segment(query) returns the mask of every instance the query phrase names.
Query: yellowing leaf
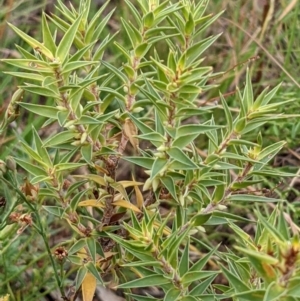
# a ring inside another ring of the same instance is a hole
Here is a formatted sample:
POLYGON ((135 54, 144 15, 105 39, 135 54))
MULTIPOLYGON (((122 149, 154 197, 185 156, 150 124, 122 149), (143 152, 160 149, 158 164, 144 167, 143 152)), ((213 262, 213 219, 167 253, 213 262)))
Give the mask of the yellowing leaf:
POLYGON ((126 208, 138 213, 142 213, 141 212, 136 206, 129 202, 124 200, 117 200, 112 203, 112 205, 117 206, 124 208, 126 208))
MULTIPOLYGON (((139 185, 141 184, 139 183, 141 182, 136 182, 134 177, 132 174, 133 182, 135 183, 134 188, 136 196, 136 202, 139 209, 141 209, 143 207, 144 203, 144 198, 142 193, 138 186, 139 185)), ((140 183, 143 184, 145 183, 140 183)))
POLYGON ((94 296, 97 284, 96 278, 90 273, 88 272, 85 277, 82 283, 82 293, 83 301, 92 301, 94 296))
POLYGON ((104 178, 98 175, 90 174, 86 175, 75 175, 74 177, 86 179, 93 181, 96 183, 97 183, 103 186, 107 186, 105 185, 107 184, 104 178))
POLYGON ((9 301, 9 296, 10 296, 8 293, 7 295, 0 297, 0 301, 9 301))
MULTIPOLYGON (((173 232, 169 229, 171 228, 165 227, 164 226, 163 233, 164 234, 167 236, 171 234, 173 232)), ((157 221, 154 222, 154 227, 158 229, 159 227, 160 229, 161 223, 162 222, 157 221)))
POLYGON ((133 186, 143 185, 145 183, 141 182, 137 182, 134 180, 132 181, 121 181, 117 182, 119 183, 125 188, 133 186))
POLYGON ((270 278, 275 279, 276 276, 274 268, 269 264, 268 264, 264 262, 261 263, 264 270, 268 276, 270 278))
POLYGON ((102 203, 95 199, 90 199, 83 201, 79 202, 78 206, 83 207, 89 206, 94 207, 101 208, 105 208, 105 204, 104 206, 102 203))

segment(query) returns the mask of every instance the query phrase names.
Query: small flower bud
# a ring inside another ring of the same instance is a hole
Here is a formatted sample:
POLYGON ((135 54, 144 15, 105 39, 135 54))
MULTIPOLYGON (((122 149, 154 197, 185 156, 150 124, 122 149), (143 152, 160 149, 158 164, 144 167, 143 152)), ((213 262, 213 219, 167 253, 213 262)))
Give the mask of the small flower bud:
POLYGON ((88 135, 85 131, 84 133, 82 133, 80 141, 82 145, 83 144, 84 144, 88 136, 88 135))
POLYGON ((126 93, 127 94, 129 90, 130 89, 126 86, 124 86, 123 89, 124 93, 126 93))
POLYGON ((63 106, 56 106, 56 108, 60 111, 68 111, 66 110, 68 109, 63 106))
POLYGON ((141 107, 137 107, 133 109, 132 112, 137 113, 138 113, 144 110, 145 109, 141 107))
POLYGON ((54 251, 54 255, 56 259, 60 262, 66 261, 64 260, 66 259, 68 255, 68 251, 62 246, 59 247, 55 249, 57 250, 54 251))
POLYGON ((217 209, 221 211, 223 211, 227 209, 227 206, 219 204, 216 206, 216 210, 217 209))
POLYGON ((76 123, 76 120, 69 120, 69 121, 65 123, 64 127, 67 128, 69 128, 76 123))
POLYGON ((13 171, 13 172, 16 171, 16 163, 13 157, 9 156, 8 156, 6 160, 6 163, 7 169, 13 171))

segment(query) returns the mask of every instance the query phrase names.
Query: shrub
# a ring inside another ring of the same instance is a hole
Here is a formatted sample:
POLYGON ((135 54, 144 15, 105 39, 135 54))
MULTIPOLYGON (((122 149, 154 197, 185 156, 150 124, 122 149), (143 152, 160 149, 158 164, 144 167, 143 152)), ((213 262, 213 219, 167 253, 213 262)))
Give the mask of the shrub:
MULTIPOLYGON (((131 1, 125 1, 132 15, 132 20, 122 19, 123 34, 131 45, 122 45, 120 39, 109 46, 117 35, 102 35, 114 11, 104 14, 108 2, 91 17, 91 1, 82 1, 78 10, 57 1, 61 15, 42 16, 42 43, 10 24, 11 28, 32 48, 31 53, 18 45, 22 59, 7 59, 3 61, 22 70, 6 73, 23 80, 18 90, 14 93, 1 124, 1 132, 25 110, 45 119, 41 128, 32 127, 29 141, 20 137, 20 149, 0 165, 3 190, 2 204, 7 202, 1 221, 2 260, 9 260, 4 285, 9 293, 13 294, 15 277, 24 270, 12 268, 12 263, 22 257, 22 252, 15 258, 12 252, 26 242, 21 238, 27 235, 43 256, 39 259, 49 281, 46 285, 46 292, 57 287, 63 300, 75 300, 81 289, 84 300, 92 300, 97 285, 111 283, 125 292, 127 300, 159 300, 151 295, 143 296, 135 289, 156 286, 162 291, 163 300, 216 300, 228 298, 235 300, 298 300, 299 250, 298 228, 285 211, 285 200, 270 197, 272 191, 262 186, 263 180, 294 175, 270 168, 269 163, 285 144, 283 140, 270 145, 263 145, 262 125, 292 117, 275 111, 292 100, 272 101, 281 85, 254 96, 249 69, 241 92, 238 88, 235 96, 239 102, 238 110, 232 109, 223 95, 219 95, 223 118, 214 119, 215 112, 221 107, 198 98, 211 89, 219 89, 212 81, 217 76, 209 65, 205 67, 203 54, 219 36, 205 37, 205 31, 220 15, 205 14, 207 1, 184 0, 177 2, 153 0, 139 0, 136 7, 131 1), (223 235, 217 236, 212 242, 207 239, 221 229, 235 240, 227 246, 223 235), (34 94, 47 98, 47 104, 26 101, 34 94), (111 59, 105 53, 108 47, 113 47, 119 51, 119 56, 111 59), (58 243, 55 237, 63 238, 58 243), (37 243, 41 237, 43 244, 37 243), (55 29, 51 29, 49 20, 55 29)), ((46 293, 40 286, 31 299, 46 293)), ((34 263, 25 262, 27 267, 34 263)))

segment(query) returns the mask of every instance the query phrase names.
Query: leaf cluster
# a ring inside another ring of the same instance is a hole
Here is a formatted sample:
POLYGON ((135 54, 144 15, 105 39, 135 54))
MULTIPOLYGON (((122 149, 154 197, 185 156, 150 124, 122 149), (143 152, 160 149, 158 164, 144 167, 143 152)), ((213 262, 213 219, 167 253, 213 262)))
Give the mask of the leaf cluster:
POLYGON ((20 138, 21 157, 8 157, 6 162, 0 162, 1 180, 6 187, 4 198, 11 201, 1 218, 1 240, 5 246, 9 246, 14 235, 22 235, 24 229, 37 233, 43 242, 57 287, 64 300, 75 300, 81 290, 84 300, 92 300, 97 284, 106 285, 105 275, 110 274, 114 283, 126 292, 126 300, 154 300, 151 296, 142 296, 134 293, 133 289, 157 285, 163 293, 163 300, 217 300, 227 298, 238 300, 273 300, 279 296, 281 300, 298 300, 296 284, 299 276, 299 242, 295 225, 287 222, 283 200, 271 197, 262 184, 267 176, 288 177, 290 173, 272 169, 269 164, 287 142, 281 141, 265 146, 260 128, 270 122, 274 123, 292 117, 276 112, 293 99, 272 102, 281 85, 254 96, 250 73, 248 68, 244 88, 236 92, 239 103, 238 112, 232 110, 224 96, 219 93, 226 124, 217 124, 214 117, 216 105, 200 104, 199 96, 216 87, 211 80, 215 76, 212 67, 204 65, 203 53, 215 42, 219 35, 203 38, 203 33, 222 13, 205 15, 208 1, 181 0, 175 3, 157 0, 139 0, 135 7, 130 0, 125 0, 133 20, 121 19, 123 33, 130 40, 130 47, 125 47, 116 41, 112 44, 122 57, 123 63, 120 67, 106 58, 105 51, 119 33, 102 35, 114 11, 104 14, 108 2, 91 16, 91 0, 82 1, 78 9, 57 0, 57 9, 61 15, 42 15, 42 42, 32 37, 11 24, 11 28, 31 47, 31 52, 17 45, 21 58, 1 60, 21 70, 5 73, 23 81, 12 98, 0 126, 0 131, 4 132, 8 124, 19 117, 19 107, 45 119, 42 129, 54 124, 58 131, 41 136, 38 128, 32 127, 31 142, 20 138), (201 240, 211 225, 215 227, 222 225, 236 235, 238 247, 224 251, 217 244, 206 244, 201 240), (249 218, 228 211, 228 206, 234 207, 239 205, 255 207, 255 236, 249 236, 238 223, 253 223, 249 218), (50 236, 57 223, 69 229, 63 242, 52 246, 50 236), (28 95, 37 95, 48 98, 47 104, 26 102, 28 95), (129 176, 122 180, 118 175, 124 161, 130 168, 129 176), (265 218, 258 208, 264 208, 271 203, 278 203, 271 214, 265 209, 265 218), (168 47, 167 59, 163 59, 158 47, 163 43, 168 47), (200 149, 198 143, 200 137, 206 141, 206 149, 200 149), (228 280, 228 286, 217 283, 217 276, 228 280), (27 179, 20 179, 17 173, 21 170, 26 173, 27 179), (73 293, 70 297, 66 292, 66 286, 71 284, 73 293), (249 140, 249 132, 258 132, 254 140, 249 140), (161 211, 166 205, 169 212, 165 214, 161 211), (138 175, 139 170, 143 170, 144 178, 138 175), (55 31, 51 30, 49 21, 55 26, 55 31))

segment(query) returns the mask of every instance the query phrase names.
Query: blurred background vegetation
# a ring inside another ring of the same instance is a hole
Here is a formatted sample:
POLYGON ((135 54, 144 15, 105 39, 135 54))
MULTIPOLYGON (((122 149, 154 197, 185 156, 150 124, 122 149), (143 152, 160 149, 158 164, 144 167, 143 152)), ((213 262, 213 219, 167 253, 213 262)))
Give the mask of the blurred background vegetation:
MULTIPOLYGON (((210 65, 214 67, 214 72, 224 72, 225 73, 211 80, 211 84, 219 84, 219 89, 225 96, 232 111, 238 108, 238 103, 235 93, 236 86, 243 87, 247 65, 251 68, 253 84, 256 95, 268 86, 273 87, 282 81, 280 92, 276 97, 280 99, 295 99, 283 109, 286 114, 300 113, 300 0, 211 0, 207 9, 208 13, 216 14, 223 10, 223 15, 206 31, 206 35, 215 35, 223 31, 222 35, 206 54, 205 65, 210 65)), ((48 292, 40 289, 44 283, 51 291, 51 269, 43 262, 47 255, 40 252, 41 242, 31 234, 27 236, 21 236, 15 246, 10 245, 10 249, 2 250, 0 258, 0 282, 3 286, 4 291, 0 288, 0 296, 14 289, 15 300, 20 300, 27 288, 26 300, 42 300, 42 296, 46 296, 48 292), (32 257, 20 261, 19 256, 22 252, 32 257), (26 286, 27 280, 25 275, 30 275, 30 287, 26 286), (10 266, 5 266, 6 258, 10 258, 10 266), (9 287, 12 282, 17 283, 17 287, 9 287), (15 293, 19 286, 19 294, 15 293)), ((28 49, 27 45, 14 33, 6 26, 8 21, 37 39, 41 36, 41 13, 44 9, 48 14, 58 13, 55 7, 55 1, 43 0, 0 0, 0 58, 14 58, 19 56, 15 44, 28 49)), ((292 118, 279 124, 265 126, 263 135, 266 139, 265 143, 269 144, 281 140, 286 140, 287 144, 283 152, 271 164, 284 170, 300 174, 300 119, 292 118)), ((31 124, 39 129, 45 120, 41 117, 37 117, 27 112, 22 112, 22 118, 11 124, 6 134, 0 137, 0 159, 4 160, 9 154, 17 152, 16 144, 19 138, 30 140, 31 124)), ((290 202, 290 210, 294 212, 294 218, 298 218, 300 181, 296 178, 269 182, 266 178, 266 186, 273 189, 282 198, 287 198, 290 202)), ((0 120, 12 95, 19 83, 17 79, 3 73, 3 71, 15 71, 14 67, 0 63, 0 120)), ((106 10, 117 8, 103 35, 121 30, 120 18, 131 19, 130 13, 123 0, 111 0, 110 4, 106 10)), ((199 102, 209 103, 213 102, 218 105, 218 89, 212 89, 199 96, 199 102)), ((112 43, 105 56, 108 61, 121 64, 122 58, 112 43)), ((25 96, 25 101, 45 103, 48 99, 25 96)), ((216 124, 221 124, 224 117, 221 110, 215 113, 216 124)), ((94 12, 103 4, 103 0, 93 0, 94 12)), ((122 40, 125 36, 120 33, 117 37, 121 44, 129 45, 129 41, 122 40)), ((219 231, 215 231, 207 236, 207 240, 214 239, 216 235, 221 235, 219 231)), ((163 58, 166 45, 157 50, 163 58)), ((72 6, 78 7, 81 0, 72 0, 72 6)), ((53 232, 48 234, 55 240, 61 239, 53 232)), ((257 132, 250 133, 256 140, 257 132)), ((205 151, 205 141, 199 142, 201 148, 201 142, 205 151)), ((223 232, 223 238, 230 234, 223 232)), ((41 135, 48 135, 40 131, 41 135)))

